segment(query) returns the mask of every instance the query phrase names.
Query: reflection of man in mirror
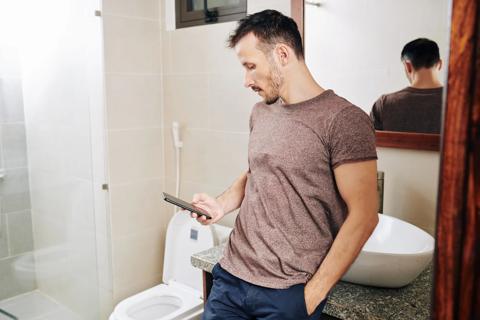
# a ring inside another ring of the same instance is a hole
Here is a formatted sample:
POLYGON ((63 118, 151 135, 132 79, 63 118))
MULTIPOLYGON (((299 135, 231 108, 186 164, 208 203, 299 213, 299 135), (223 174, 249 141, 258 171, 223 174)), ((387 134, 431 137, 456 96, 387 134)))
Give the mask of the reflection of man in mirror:
POLYGON ((382 95, 375 103, 370 114, 374 123, 375 129, 380 130, 410 132, 425 133, 440 133, 442 97, 442 85, 438 79, 438 72, 441 68, 443 62, 440 58, 438 45, 434 41, 424 38, 420 38, 407 43, 404 47, 401 53, 401 59, 404 65, 406 75, 411 85, 399 91, 390 94, 382 95))

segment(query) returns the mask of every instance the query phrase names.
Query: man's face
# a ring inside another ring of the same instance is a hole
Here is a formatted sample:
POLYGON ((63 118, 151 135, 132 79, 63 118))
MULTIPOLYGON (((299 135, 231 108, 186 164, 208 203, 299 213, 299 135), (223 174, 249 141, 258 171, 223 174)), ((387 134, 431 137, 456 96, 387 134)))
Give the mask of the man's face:
POLYGON ((270 104, 274 103, 280 97, 280 89, 283 83, 283 80, 278 66, 273 57, 273 52, 269 53, 264 53, 258 46, 258 39, 251 33, 249 33, 240 40, 235 47, 236 54, 245 69, 245 76, 244 83, 245 87, 250 88, 259 94, 263 98, 265 103, 270 104))

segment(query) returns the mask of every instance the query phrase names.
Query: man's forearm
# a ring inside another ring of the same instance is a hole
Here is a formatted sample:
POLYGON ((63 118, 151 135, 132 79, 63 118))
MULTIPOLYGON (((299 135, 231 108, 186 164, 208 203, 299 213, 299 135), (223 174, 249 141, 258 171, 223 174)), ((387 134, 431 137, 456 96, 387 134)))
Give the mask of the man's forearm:
POLYGON ((340 279, 354 261, 358 255, 363 246, 370 236, 378 222, 378 218, 377 214, 373 215, 369 219, 365 219, 365 215, 348 214, 349 215, 339 231, 327 255, 317 271, 307 284, 309 290, 305 289, 311 294, 316 296, 319 301, 323 300, 334 286, 340 279))
POLYGON ((219 202, 223 209, 225 214, 226 214, 239 208, 243 200, 245 192, 245 188, 247 180, 247 172, 245 172, 223 193, 217 197, 217 201, 219 202))

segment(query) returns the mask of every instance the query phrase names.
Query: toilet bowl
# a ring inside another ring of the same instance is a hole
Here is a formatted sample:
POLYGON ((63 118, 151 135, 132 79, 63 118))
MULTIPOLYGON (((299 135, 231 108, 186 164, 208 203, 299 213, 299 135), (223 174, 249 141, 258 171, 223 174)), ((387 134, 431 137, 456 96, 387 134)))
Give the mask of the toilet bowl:
POLYGON ((203 309, 202 291, 203 287, 201 270, 193 267, 189 261, 192 254, 208 249, 214 245, 212 232, 210 227, 201 225, 186 212, 182 211, 175 214, 169 223, 167 230, 164 262, 163 283, 127 298, 119 303, 115 308, 109 320, 174 320, 200 319, 203 309))

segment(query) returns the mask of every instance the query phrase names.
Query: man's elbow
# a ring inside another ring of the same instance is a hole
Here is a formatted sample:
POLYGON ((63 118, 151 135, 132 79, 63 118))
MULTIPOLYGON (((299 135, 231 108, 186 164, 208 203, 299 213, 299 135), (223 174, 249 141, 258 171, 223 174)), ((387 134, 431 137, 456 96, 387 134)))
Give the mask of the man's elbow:
POLYGON ((369 236, 372 234, 378 224, 379 220, 378 214, 375 211, 375 213, 370 215, 370 219, 367 220, 366 226, 367 232, 369 236))

